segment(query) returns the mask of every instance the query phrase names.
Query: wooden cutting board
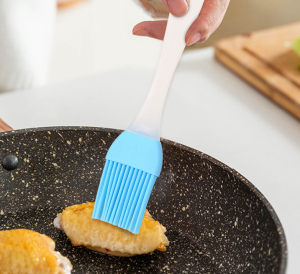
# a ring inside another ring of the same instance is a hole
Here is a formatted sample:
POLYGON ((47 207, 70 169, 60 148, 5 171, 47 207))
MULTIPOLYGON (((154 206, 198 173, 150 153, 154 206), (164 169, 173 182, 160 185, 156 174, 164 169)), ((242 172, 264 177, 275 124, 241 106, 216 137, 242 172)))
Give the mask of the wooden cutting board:
POLYGON ((287 45, 300 35, 300 21, 293 24, 274 28, 255 32, 248 34, 223 39, 217 42, 215 46, 215 58, 229 68, 272 100, 300 120, 300 71, 299 67, 300 61, 300 57, 287 45))

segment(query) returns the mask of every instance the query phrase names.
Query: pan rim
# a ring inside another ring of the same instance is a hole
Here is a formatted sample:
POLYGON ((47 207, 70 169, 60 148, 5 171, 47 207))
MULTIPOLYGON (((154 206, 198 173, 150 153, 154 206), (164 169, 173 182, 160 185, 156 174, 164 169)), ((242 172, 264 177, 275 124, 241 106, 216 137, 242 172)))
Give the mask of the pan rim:
MULTIPOLYGON (((239 179, 257 196, 267 209, 271 216, 277 228, 279 236, 281 248, 281 255, 279 274, 286 274, 288 252, 286 236, 282 225, 273 207, 264 195, 251 182, 238 172, 234 169, 230 167, 218 160, 200 151, 182 144, 161 137, 161 142, 170 145, 174 146, 187 151, 208 160, 213 163, 222 168, 223 168, 239 179)), ((78 126, 53 126, 51 127, 46 127, 28 128, 15 130, 4 132, 0 132, 0 138, 6 136, 33 132, 52 131, 62 131, 60 130, 69 131, 100 131, 120 134, 124 130, 110 128, 100 127, 78 126)))

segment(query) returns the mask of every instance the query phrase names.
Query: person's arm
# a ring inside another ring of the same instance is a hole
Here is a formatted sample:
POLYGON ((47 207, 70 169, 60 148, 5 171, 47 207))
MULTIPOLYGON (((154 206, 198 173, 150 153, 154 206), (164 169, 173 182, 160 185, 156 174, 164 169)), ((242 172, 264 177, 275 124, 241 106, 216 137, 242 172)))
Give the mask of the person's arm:
MULTIPOLYGON (((205 0, 201 11, 198 18, 196 19, 187 32, 185 39, 187 45, 189 46, 198 42, 202 42, 206 41, 209 37, 218 27, 222 21, 228 7, 230 0, 205 0)), ((165 20, 160 20, 158 21, 150 21, 142 22, 136 25, 133 29, 133 34, 140 36, 146 36, 157 39, 163 40, 165 32, 167 21, 165 20)), ((160 0, 174 16, 183 16, 188 10, 189 0, 160 0)))

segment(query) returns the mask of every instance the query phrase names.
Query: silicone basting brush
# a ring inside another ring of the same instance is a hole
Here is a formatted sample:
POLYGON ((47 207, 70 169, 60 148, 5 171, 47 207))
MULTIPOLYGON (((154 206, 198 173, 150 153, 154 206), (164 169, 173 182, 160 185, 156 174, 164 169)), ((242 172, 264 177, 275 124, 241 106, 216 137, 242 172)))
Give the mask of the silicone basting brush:
POLYGON ((170 14, 162 48, 160 59, 152 85, 145 101, 138 115, 126 131, 120 134, 111 146, 106 156, 106 160, 97 195, 93 212, 92 218, 104 221, 130 231, 135 234, 139 233, 140 227, 151 192, 155 182, 161 171, 163 160, 163 153, 160 141, 160 128, 162 112, 169 87, 175 70, 185 46, 185 35, 189 27, 198 16, 204 0, 190 0, 190 4, 188 12, 183 17, 175 17, 170 14))

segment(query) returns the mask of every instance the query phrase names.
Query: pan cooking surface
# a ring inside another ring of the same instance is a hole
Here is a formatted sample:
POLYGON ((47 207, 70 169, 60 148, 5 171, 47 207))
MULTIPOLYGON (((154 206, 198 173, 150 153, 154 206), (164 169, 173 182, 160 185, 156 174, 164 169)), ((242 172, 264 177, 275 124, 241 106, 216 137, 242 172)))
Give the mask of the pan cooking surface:
POLYGON ((161 252, 156 252, 152 255, 145 255, 129 258, 119 258, 98 253, 87 249, 83 247, 74 247, 63 232, 53 227, 53 221, 57 214, 64 209, 61 207, 39 207, 9 214, 1 220, 0 229, 27 228, 47 235, 54 239, 56 243, 56 250, 59 250, 62 254, 70 259, 75 269, 74 273, 100 273, 110 271, 123 273, 127 271, 131 273, 139 272, 142 273, 146 270, 151 273, 157 273, 161 270, 176 272, 179 264, 181 271, 188 273, 198 272, 203 273, 219 273, 214 264, 209 257, 201 252, 199 246, 196 241, 178 233, 178 232, 170 230, 168 233, 169 240, 172 241, 172 245, 168 250, 168 254, 161 252), (168 257, 176 258, 171 262, 168 257))
POLYGON ((152 255, 145 255, 128 258, 119 258, 101 254, 79 247, 73 247, 64 233, 53 226, 53 220, 66 206, 93 201, 96 195, 106 153, 111 144, 120 132, 115 130, 88 128, 53 128, 51 129, 25 130, 9 133, 0 134, 0 159, 9 154, 17 155, 19 162, 18 168, 11 171, 0 168, 0 229, 27 228, 47 235, 55 240, 57 250, 70 259, 74 268, 73 273, 232 273, 284 273, 286 264, 286 244, 284 234, 280 223, 272 208, 265 199, 248 181, 231 169, 204 154, 169 141, 163 141, 164 161, 162 173, 155 185, 149 201, 148 208, 153 217, 165 226, 168 230, 166 234, 171 243, 166 252, 155 251, 152 255))

